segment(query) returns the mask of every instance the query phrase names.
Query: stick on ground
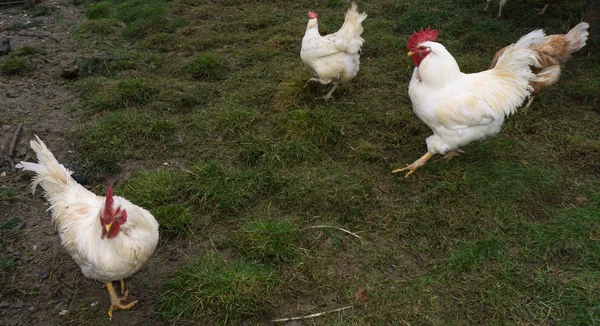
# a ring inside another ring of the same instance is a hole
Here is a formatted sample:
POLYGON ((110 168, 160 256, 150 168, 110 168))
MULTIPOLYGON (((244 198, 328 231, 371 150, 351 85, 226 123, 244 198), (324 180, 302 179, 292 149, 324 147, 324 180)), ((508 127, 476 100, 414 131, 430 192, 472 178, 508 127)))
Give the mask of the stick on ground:
POLYGON ((330 313, 340 311, 342 311, 354 307, 352 306, 347 306, 345 307, 339 308, 332 310, 313 314, 304 316, 285 318, 271 320, 271 322, 286 322, 290 321, 307 319, 321 316, 330 313))

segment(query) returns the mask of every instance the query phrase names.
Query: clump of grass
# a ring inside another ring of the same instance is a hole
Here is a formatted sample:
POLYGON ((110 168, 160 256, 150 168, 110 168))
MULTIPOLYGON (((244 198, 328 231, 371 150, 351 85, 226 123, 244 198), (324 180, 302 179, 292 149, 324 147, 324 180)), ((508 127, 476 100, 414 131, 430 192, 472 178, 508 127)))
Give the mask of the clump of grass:
MULTIPOLYGON (((269 175, 260 171, 250 170, 243 171, 227 170, 213 163, 192 166, 189 170, 176 172, 170 171, 136 172, 122 188, 123 196, 154 213, 165 231, 174 235, 179 235, 187 232, 189 227, 200 213, 210 212, 216 215, 223 215, 232 214, 253 202, 270 184, 269 175)), ((119 143, 118 147, 125 147, 119 143)))
POLYGON ((465 244, 461 246, 451 254, 450 260, 450 264, 455 270, 462 271, 471 272, 486 261, 495 261, 502 260, 505 256, 505 246, 502 242, 495 239, 485 239, 483 240, 479 240, 465 244))
POLYGON ((159 32, 151 34, 141 41, 136 45, 138 48, 143 49, 156 50, 160 52, 167 52, 175 50, 181 41, 178 37, 172 34, 159 32))
POLYGON ((128 182, 117 192, 136 204, 151 211, 159 223, 161 232, 169 236, 179 236, 185 233, 197 217, 193 214, 191 206, 187 202, 189 198, 185 190, 186 175, 169 171, 141 172, 138 171, 131 176, 128 182))
POLYGON ((367 213, 366 207, 376 203, 371 192, 372 186, 371 181, 353 173, 349 173, 345 167, 335 164, 324 164, 317 169, 304 170, 281 177, 280 181, 282 185, 278 197, 277 203, 282 210, 290 213, 316 215, 326 210, 330 216, 335 216, 343 223, 359 221, 367 213))
POLYGON ((148 103, 156 97, 160 92, 156 86, 155 81, 143 78, 137 78, 123 79, 115 81, 100 78, 95 80, 88 80, 83 82, 80 86, 84 92, 84 106, 95 111, 113 110, 142 105, 148 103))
POLYGON ((123 35, 127 38, 136 40, 144 37, 156 32, 165 32, 172 33, 178 28, 184 26, 185 22, 181 18, 170 20, 168 19, 169 7, 169 2, 157 0, 135 0, 125 2, 119 5, 116 10, 116 16, 127 25, 123 30, 123 35))
POLYGON ((127 57, 104 57, 102 58, 78 58, 77 63, 81 76, 91 75, 92 76, 113 76, 122 71, 136 68, 136 62, 133 58, 127 57))
POLYGON ((267 222, 259 220, 257 221, 247 221, 237 235, 235 245, 241 253, 243 253, 247 258, 265 263, 286 263, 292 261, 295 257, 295 253, 298 236, 298 230, 296 226, 286 220, 267 222))
POLYGON ((0 271, 16 266, 16 261, 14 258, 10 257, 2 257, 4 258, 0 258, 0 271))
POLYGON ((257 320, 273 309, 275 301, 275 287, 277 283, 277 277, 272 270, 252 262, 238 261, 230 263, 215 254, 204 254, 195 261, 179 269, 173 278, 166 283, 166 290, 161 297, 157 306, 157 312, 172 323, 193 322, 200 320, 225 324, 235 324, 245 320, 257 320))
POLYGON ((90 5, 85 16, 89 19, 105 19, 111 17, 113 10, 114 4, 107 1, 102 2, 94 3, 90 5))
POLYGON ((600 200, 600 196, 596 195, 594 199, 594 205, 589 207, 565 209, 558 213, 556 217, 546 223, 529 225, 526 239, 527 247, 526 251, 528 255, 540 258, 547 264, 560 268, 577 268, 596 269, 600 268, 600 243, 596 238, 600 233, 600 200))
POLYGON ((25 57, 9 56, 3 60, 0 64, 0 70, 3 74, 10 75, 23 75, 33 70, 33 67, 29 59, 25 57))
POLYGON ((210 53, 202 53, 197 56, 190 64, 186 66, 184 71, 188 73, 193 79, 200 80, 212 80, 222 78, 224 77, 228 70, 228 63, 218 55, 210 53))
POLYGON ((110 19, 95 19, 93 20, 85 20, 78 26, 77 31, 78 35, 86 34, 109 35, 117 31, 118 27, 117 21, 110 19))
POLYGON ((16 23, 11 25, 11 29, 15 30, 24 29, 35 27, 39 27, 42 26, 42 21, 38 20, 31 20, 31 21, 24 23, 16 23))
POLYGON ((48 15, 56 11, 58 8, 54 6, 37 5, 32 9, 29 12, 30 16, 33 18, 44 16, 48 15))
POLYGON ((287 113, 285 119, 282 124, 283 132, 285 133, 285 137, 294 140, 313 143, 321 147, 325 147, 335 145, 340 142, 341 136, 339 129, 333 115, 310 109, 300 109, 291 111, 287 113))
POLYGON ((95 124, 83 128, 75 135, 80 141, 83 157, 89 161, 88 165, 93 167, 97 172, 98 176, 119 171, 121 163, 126 159, 146 157, 149 148, 155 156, 160 155, 161 151, 165 151, 164 144, 171 140, 176 129, 175 124, 170 120, 149 117, 128 113, 112 113, 104 117, 95 124))
POLYGON ((46 54, 46 51, 42 48, 38 46, 26 45, 20 47, 13 50, 10 55, 18 57, 29 56, 40 54, 46 54))

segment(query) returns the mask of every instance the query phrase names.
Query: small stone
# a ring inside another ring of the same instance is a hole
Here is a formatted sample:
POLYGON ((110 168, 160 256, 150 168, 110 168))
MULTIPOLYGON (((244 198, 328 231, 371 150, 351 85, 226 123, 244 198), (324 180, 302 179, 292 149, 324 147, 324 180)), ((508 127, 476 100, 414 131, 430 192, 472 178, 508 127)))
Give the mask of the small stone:
POLYGON ((15 305, 14 307, 16 308, 20 308, 23 307, 24 303, 23 300, 19 299, 15 305))
POLYGON ((7 97, 10 98, 15 98, 19 97, 19 93, 11 91, 7 91, 6 94, 7 97))
POLYGON ((386 271, 391 274, 395 273, 394 272, 394 268, 390 267, 386 268, 386 271))
POLYGON ((39 273, 40 280, 43 280, 49 277, 49 272, 45 271, 43 271, 39 273))
POLYGON ((35 309, 34 306, 30 306, 28 309, 29 311, 33 311, 35 309))
POLYGON ((423 266, 425 263, 425 262, 422 258, 418 257, 415 259, 415 263, 419 266, 423 266))
POLYGON ((1 303, 0 301, 0 308, 4 308, 9 307, 10 304, 6 301, 2 301, 1 303))
POLYGON ((40 245, 36 248, 40 251, 44 251, 48 249, 50 247, 49 244, 45 243, 40 245))
POLYGON ((67 310, 63 310, 60 312, 59 313, 60 316, 64 316, 68 314, 70 312, 67 310))
POLYGON ((1 174, 0 172, 0 177, 5 177, 7 175, 6 172, 2 172, 1 174))
POLYGON ((74 79, 78 77, 79 69, 80 68, 76 65, 72 65, 72 66, 65 67, 62 69, 61 76, 62 77, 66 79, 74 79))
POLYGON ((90 304, 90 307, 96 307, 94 306, 98 305, 99 302, 97 301, 93 302, 90 304))

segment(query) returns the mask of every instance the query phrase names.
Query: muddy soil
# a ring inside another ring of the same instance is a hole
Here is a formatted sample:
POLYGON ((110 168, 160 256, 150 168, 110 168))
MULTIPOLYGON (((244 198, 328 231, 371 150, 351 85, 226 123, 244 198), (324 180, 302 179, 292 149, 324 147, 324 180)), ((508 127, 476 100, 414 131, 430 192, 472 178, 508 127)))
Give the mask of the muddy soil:
MULTIPOLYGON (((109 306, 109 295, 99 282, 84 278, 77 265, 61 247, 58 235, 51 223, 47 205, 39 191, 33 196, 28 186, 32 175, 11 170, 10 165, 6 163, 0 166, 0 325, 49 325, 82 324, 97 325, 110 323, 106 313, 109 306)), ((45 54, 36 57, 33 72, 20 76, 0 75, 0 156, 5 157, 18 125, 23 126, 15 149, 14 160, 32 160, 32 154, 28 152, 28 143, 35 133, 45 141, 60 162, 68 166, 78 161, 78 155, 71 140, 72 134, 81 125, 82 117, 76 110, 68 110, 79 103, 72 84, 75 80, 62 77, 64 70, 73 68, 76 59, 94 56, 79 47, 74 36, 77 25, 83 18, 85 9, 66 0, 47 0, 34 3, 57 9, 47 15, 31 18, 31 10, 21 6, 0 6, 0 41, 9 38, 13 50, 25 45, 32 45, 43 48, 45 54), (32 27, 15 29, 15 24, 25 24, 34 20, 38 21, 32 27)), ((161 241, 156 254, 146 267, 136 275, 128 280, 131 300, 140 300, 130 312, 116 311, 111 325, 157 325, 161 323, 153 317, 153 307, 150 299, 158 290, 162 266, 175 267, 178 263, 176 246, 169 247, 161 241)))

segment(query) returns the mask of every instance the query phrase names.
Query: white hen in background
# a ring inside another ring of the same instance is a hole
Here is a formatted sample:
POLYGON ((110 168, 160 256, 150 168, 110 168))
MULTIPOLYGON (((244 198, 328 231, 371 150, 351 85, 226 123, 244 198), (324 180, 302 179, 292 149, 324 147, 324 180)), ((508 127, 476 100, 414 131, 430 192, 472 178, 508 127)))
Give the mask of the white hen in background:
POLYGON ((97 196, 76 182, 65 167, 57 162, 53 154, 37 136, 29 144, 36 153, 39 163, 20 162, 17 167, 37 173, 32 182, 32 191, 34 192, 38 184, 45 190, 45 197, 51 204, 52 219, 55 224, 63 246, 80 267, 84 276, 105 283, 110 295, 111 305, 108 314, 111 319, 114 309, 130 309, 137 301, 123 305, 128 293, 124 289, 124 280, 138 271, 154 252, 159 238, 158 223, 148 211, 118 196, 113 196, 112 187, 108 188, 106 197, 97 196), (116 294, 112 284, 113 281, 120 281, 122 298, 116 294))
POLYGON ((301 60, 314 76, 307 83, 311 81, 315 81, 325 85, 332 83, 334 87, 322 98, 328 100, 339 85, 350 81, 356 76, 359 70, 360 60, 360 56, 359 52, 364 40, 361 36, 363 30, 362 23, 367 17, 366 13, 359 14, 357 10, 357 5, 352 3, 351 8, 347 11, 344 23, 338 32, 324 36, 320 35, 318 29, 318 16, 314 11, 309 11, 308 15, 309 19, 307 26, 306 32, 302 41, 301 54, 301 60))

